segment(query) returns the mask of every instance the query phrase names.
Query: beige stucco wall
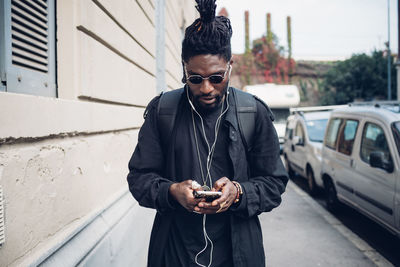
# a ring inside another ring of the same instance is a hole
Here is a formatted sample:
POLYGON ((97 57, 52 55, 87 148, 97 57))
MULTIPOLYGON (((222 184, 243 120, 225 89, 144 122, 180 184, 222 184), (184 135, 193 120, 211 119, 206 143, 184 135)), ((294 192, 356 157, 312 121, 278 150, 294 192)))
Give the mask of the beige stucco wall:
POLYGON ((77 97, 84 98, 91 98, 135 105, 145 106, 156 93, 155 64, 155 27, 149 18, 154 16, 154 9, 149 9, 153 11, 145 15, 137 1, 125 0, 114 1, 106 0, 64 1, 59 1, 57 12, 59 24, 58 29, 58 50, 60 70, 58 85, 60 96, 66 96, 73 99, 77 97), (72 95, 70 89, 71 85, 75 87, 72 95), (64 30, 69 35, 63 35, 64 30))
POLYGON ((184 34, 184 29, 192 23, 198 14, 194 7, 195 5, 195 1, 181 0, 170 1, 166 0, 165 21, 165 25, 166 29, 165 38, 166 47, 165 51, 166 73, 166 82, 169 89, 175 89, 182 86, 181 80, 182 78, 181 51, 181 44, 184 34))
POLYGON ((6 266, 18 259, 26 257, 35 250, 45 246, 47 240, 75 221, 79 220, 106 201, 115 193, 126 185, 127 161, 132 153, 137 135, 137 131, 132 130, 98 135, 46 140, 29 144, 7 145, 2 146, 0 150, 1 172, 1 181, 4 193, 6 212, 6 242, 4 247, 0 249, 0 266, 6 266))
MULTIPOLYGON (((43 251, 48 250, 71 232, 94 211, 104 206, 122 190, 127 190, 126 178, 128 161, 136 144, 138 130, 143 122, 142 115, 147 104, 156 94, 156 50, 155 0, 57 0, 57 61, 58 99, 0 92, 0 184, 4 190, 6 241, 0 249, 0 266, 15 266, 28 263, 33 255, 40 255, 43 251)), ((166 0, 165 15, 165 36, 166 88, 172 89, 180 87, 181 71, 180 54, 183 29, 189 25, 197 15, 193 0, 166 0)), ((146 229, 139 229, 142 233, 150 230, 150 223, 146 229)))

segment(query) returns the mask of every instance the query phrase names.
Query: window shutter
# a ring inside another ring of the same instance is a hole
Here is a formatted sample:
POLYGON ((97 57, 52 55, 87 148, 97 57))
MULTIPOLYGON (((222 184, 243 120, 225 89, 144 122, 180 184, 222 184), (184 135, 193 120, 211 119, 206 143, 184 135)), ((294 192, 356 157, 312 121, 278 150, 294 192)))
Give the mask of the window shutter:
POLYGON ((55 46, 55 0, 2 0, 4 17, 3 26, 3 37, 4 60, 2 74, 3 85, 8 92, 22 93, 45 96, 56 97, 55 46))

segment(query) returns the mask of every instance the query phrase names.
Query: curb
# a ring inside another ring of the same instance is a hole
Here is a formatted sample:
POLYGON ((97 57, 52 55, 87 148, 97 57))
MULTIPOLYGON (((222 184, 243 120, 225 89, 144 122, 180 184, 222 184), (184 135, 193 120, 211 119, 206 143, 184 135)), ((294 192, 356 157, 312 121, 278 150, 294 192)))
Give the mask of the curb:
POLYGON ((392 264, 378 252, 370 246, 365 241, 361 239, 332 215, 319 204, 304 191, 293 182, 289 180, 288 186, 292 189, 301 197, 319 214, 334 228, 354 245, 369 259, 377 266, 382 267, 395 266, 392 264))

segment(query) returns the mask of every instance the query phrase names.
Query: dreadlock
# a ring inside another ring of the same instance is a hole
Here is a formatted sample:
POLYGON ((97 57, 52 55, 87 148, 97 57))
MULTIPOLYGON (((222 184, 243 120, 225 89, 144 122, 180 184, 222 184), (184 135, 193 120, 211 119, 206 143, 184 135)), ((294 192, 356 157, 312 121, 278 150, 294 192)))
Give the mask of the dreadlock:
MULTIPOLYGON (((232 30, 230 21, 227 17, 221 16, 215 16, 216 8, 215 0, 196 0, 197 5, 196 8, 200 14, 200 18, 196 19, 191 25, 186 28, 184 39, 182 43, 182 58, 183 62, 187 62, 193 56, 206 54, 219 55, 223 57, 228 62, 231 58, 231 45, 230 41, 232 34, 232 30)), ((185 76, 182 81, 185 82, 185 76)))

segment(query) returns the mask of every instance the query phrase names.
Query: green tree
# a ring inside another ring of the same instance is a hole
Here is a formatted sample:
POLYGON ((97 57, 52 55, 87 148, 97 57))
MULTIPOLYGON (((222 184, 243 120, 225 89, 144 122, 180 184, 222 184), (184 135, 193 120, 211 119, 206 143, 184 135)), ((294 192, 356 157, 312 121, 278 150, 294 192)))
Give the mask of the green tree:
MULTIPOLYGON (((388 83, 387 76, 387 57, 383 51, 375 51, 370 55, 364 54, 355 54, 349 59, 339 62, 326 73, 325 80, 321 92, 320 105, 344 104, 359 99, 367 101, 377 99, 387 99, 387 87, 388 83)), ((391 56, 391 72, 392 78, 391 91, 392 99, 396 99, 397 92, 396 91, 396 70, 391 56)))

